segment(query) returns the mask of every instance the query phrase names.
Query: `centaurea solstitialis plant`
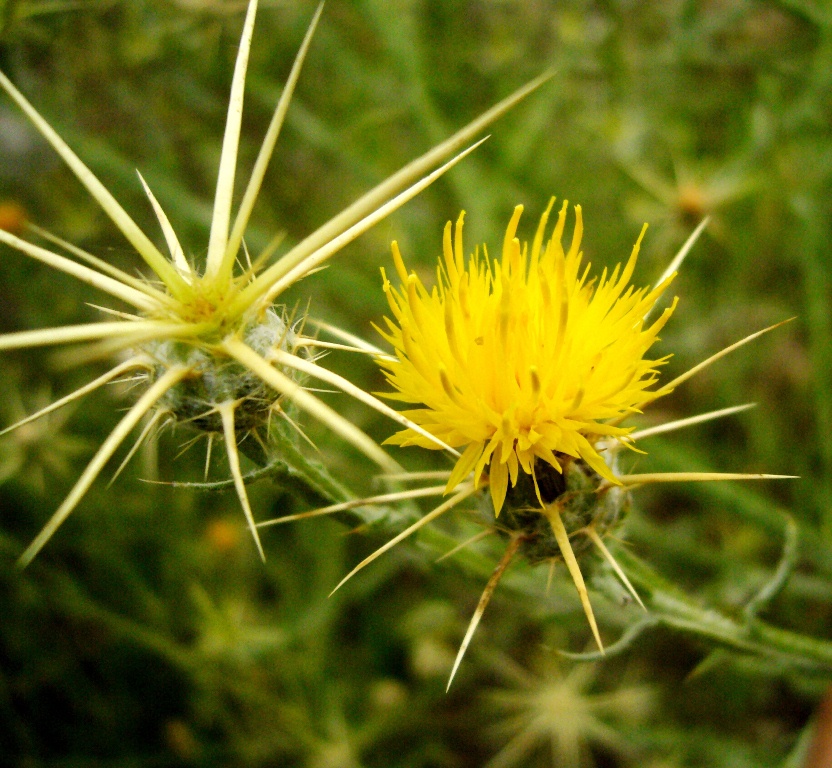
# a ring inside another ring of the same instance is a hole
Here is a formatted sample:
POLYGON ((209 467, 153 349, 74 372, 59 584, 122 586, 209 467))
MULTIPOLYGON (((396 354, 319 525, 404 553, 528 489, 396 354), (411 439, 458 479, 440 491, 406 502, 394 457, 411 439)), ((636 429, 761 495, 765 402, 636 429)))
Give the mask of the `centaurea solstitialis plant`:
POLYGON ((356 566, 341 583, 401 540, 487 488, 486 534, 495 532, 508 540, 507 548, 486 586, 461 645, 449 681, 449 686, 496 586, 515 555, 522 554, 532 563, 565 561, 599 650, 604 649, 577 557, 594 545, 640 604, 639 597, 603 540, 622 520, 629 506, 628 488, 657 482, 775 479, 780 475, 723 473, 625 474, 618 469, 621 448, 642 452, 634 446, 638 439, 735 413, 751 406, 741 405, 638 431, 621 423, 720 358, 776 326, 759 331, 727 347, 665 385, 658 385, 658 371, 669 359, 645 357, 675 308, 676 300, 655 319, 649 319, 707 221, 696 229, 653 288, 636 288, 631 283, 646 224, 626 264, 591 278, 590 265, 582 266, 582 211, 576 205, 574 232, 568 251, 562 244, 569 206, 564 201, 551 236, 546 231, 554 197, 542 216, 530 248, 515 235, 524 206, 517 206, 506 230, 500 259, 478 250, 466 260, 463 242, 463 212, 454 228, 448 221, 434 289, 428 291, 415 272, 408 272, 395 241, 392 246, 395 269, 401 284, 396 290, 382 269, 384 287, 393 316, 379 331, 395 352, 377 359, 394 391, 385 397, 418 406, 401 413, 422 429, 405 428, 386 442, 435 449, 437 439, 451 447, 456 466, 442 478, 445 484, 385 495, 384 502, 433 495, 453 495, 356 566))
POLYGON ((399 467, 372 439, 302 386, 309 376, 349 394, 430 439, 430 434, 363 390, 316 363, 314 349, 327 344, 304 333, 308 318, 292 318, 274 304, 285 290, 318 269, 332 255, 425 188, 478 145, 459 151, 474 135, 544 81, 547 75, 531 82, 418 159, 410 163, 269 265, 276 243, 252 260, 245 247, 244 235, 322 7, 318 8, 295 61, 234 217, 232 208, 246 73, 258 0, 250 0, 234 72, 205 263, 197 264, 187 256, 167 216, 140 174, 139 178, 159 222, 170 255, 165 257, 86 165, 1 72, 0 84, 76 175, 152 271, 151 277, 133 277, 78 247, 37 228, 30 228, 63 253, 44 248, 0 229, 0 242, 86 283, 121 301, 128 309, 103 309, 111 318, 104 322, 17 332, 0 336, 0 349, 22 349, 48 345, 88 343, 83 360, 122 354, 122 360, 105 374, 5 430, 14 429, 43 416, 124 375, 143 379, 146 389, 110 433, 55 513, 18 560, 22 567, 30 562, 79 502, 127 436, 144 420, 144 427, 125 462, 153 431, 168 421, 189 423, 209 437, 220 436, 224 441, 235 488, 260 554, 264 557, 241 471, 238 444, 249 435, 262 444, 273 416, 289 419, 285 407, 288 403, 318 419, 388 472, 399 467))

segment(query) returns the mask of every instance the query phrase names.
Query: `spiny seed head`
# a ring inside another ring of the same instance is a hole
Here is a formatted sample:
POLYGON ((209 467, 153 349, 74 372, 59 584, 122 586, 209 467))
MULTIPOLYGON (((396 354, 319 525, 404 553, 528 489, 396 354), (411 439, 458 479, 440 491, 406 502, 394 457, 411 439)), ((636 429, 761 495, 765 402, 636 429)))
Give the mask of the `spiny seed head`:
POLYGON ((31 561, 75 507, 132 430, 145 421, 137 446, 166 414, 204 430, 223 434, 234 484, 262 558, 263 554, 240 468, 237 444, 240 434, 256 430, 284 398, 319 421, 390 473, 401 469, 374 440, 298 383, 308 375, 343 391, 430 440, 432 435, 344 378, 316 364, 308 351, 318 340, 299 336, 271 306, 287 289, 322 266, 329 258, 419 193, 477 147, 476 143, 461 151, 483 129, 549 78, 548 74, 535 79, 374 188, 274 261, 279 238, 251 261, 243 238, 324 3, 319 5, 297 55, 235 213, 233 205, 246 76, 258 2, 249 0, 232 81, 206 254, 200 263, 189 260, 167 215, 140 173, 139 178, 158 220, 168 254, 164 253, 130 216, 113 195, 1 71, 0 88, 12 99, 77 177, 153 273, 151 277, 137 277, 31 224, 29 228, 55 251, 0 228, 0 242, 44 264, 72 276, 120 301, 129 311, 106 309, 108 320, 84 325, 21 331, 0 336, 0 351, 63 344, 89 344, 87 358, 101 358, 131 350, 134 354, 88 384, 9 428, 18 428, 126 374, 145 377, 148 386, 107 437, 57 511, 20 558, 21 567, 31 561))

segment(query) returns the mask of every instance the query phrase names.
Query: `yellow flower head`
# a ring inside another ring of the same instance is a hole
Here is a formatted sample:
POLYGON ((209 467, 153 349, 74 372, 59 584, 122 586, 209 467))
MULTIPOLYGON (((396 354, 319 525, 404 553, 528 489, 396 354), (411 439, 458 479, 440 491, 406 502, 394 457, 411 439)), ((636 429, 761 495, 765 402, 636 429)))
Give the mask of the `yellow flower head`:
MULTIPOLYGON (((487 519, 487 530, 455 547, 449 555, 493 532, 507 540, 505 551, 490 577, 473 614, 451 670, 449 687, 496 587, 517 554, 533 565, 548 561, 551 570, 562 559, 572 579, 600 652, 603 644, 577 557, 594 545, 639 605, 644 604, 603 539, 621 522, 629 506, 628 488, 649 483, 776 479, 779 475, 700 472, 620 474, 613 460, 619 448, 644 438, 733 414, 752 406, 740 405, 638 430, 621 426, 623 420, 736 349, 778 326, 771 326, 730 345, 658 388, 658 367, 668 359, 644 359, 676 305, 676 299, 656 321, 648 318, 707 223, 703 221, 680 249, 654 289, 631 286, 644 228, 625 266, 591 279, 589 265, 581 266, 582 213, 576 206, 574 232, 567 252, 562 243, 568 208, 564 201, 551 237, 544 244, 553 198, 542 217, 530 249, 515 236, 523 208, 517 205, 507 228, 499 261, 476 249, 465 265, 462 214, 455 228, 447 223, 435 286, 429 293, 417 275, 408 273, 395 241, 392 252, 401 287, 394 289, 382 269, 385 290, 394 317, 381 332, 396 354, 377 358, 395 392, 386 394, 388 398, 422 406, 404 413, 420 432, 408 425, 386 442, 435 449, 438 440, 452 447, 458 459, 451 473, 416 472, 397 479, 414 482, 448 476, 447 485, 420 487, 349 502, 350 507, 455 493, 354 566, 336 589, 385 552, 477 494, 483 484, 488 484, 495 514, 506 508, 498 525, 487 519)), ((347 509, 341 504, 275 520, 280 522, 347 509)))
MULTIPOLYGON (((394 262, 403 285, 396 291, 385 276, 385 291, 396 322, 387 319, 388 332, 381 332, 394 348, 397 358, 380 361, 395 391, 389 398, 423 406, 405 413, 411 420, 455 449, 464 447, 448 483, 448 492, 473 471, 475 479, 488 467, 490 491, 496 513, 502 508, 510 481, 516 486, 520 470, 535 479, 535 462, 539 459, 561 472, 565 456, 583 460, 607 481, 618 482, 595 445, 600 436, 625 437, 632 429, 616 426, 620 419, 656 397, 657 367, 667 359, 644 359, 675 306, 675 302, 652 324, 646 318, 674 276, 670 275, 653 289, 629 286, 643 235, 643 229, 626 265, 590 279, 590 265, 582 266, 581 239, 583 226, 580 206, 576 206, 573 236, 568 252, 561 244, 567 216, 567 202, 562 205, 552 236, 544 243, 547 222, 554 198, 541 218, 531 249, 515 236, 523 206, 517 206, 507 228, 500 261, 490 259, 486 250, 474 252, 466 266, 463 248, 463 213, 453 232, 449 221, 444 231, 444 259, 439 262, 436 287, 429 293, 417 275, 407 272, 397 246, 393 243, 394 262)), ((409 428, 388 439, 389 443, 437 448, 436 444, 409 428)))
POLYGON ((562 559, 572 579, 600 652, 604 647, 577 557, 594 545, 641 608, 645 605, 603 540, 623 519, 629 507, 629 488, 650 483, 777 479, 781 475, 699 472, 620 474, 614 458, 620 448, 652 436, 738 413, 751 404, 730 407, 633 431, 620 425, 626 418, 730 353, 781 324, 768 327, 726 347, 658 388, 658 367, 668 359, 644 359, 676 305, 676 299, 656 321, 648 318, 708 221, 704 220, 692 233, 653 288, 630 286, 644 232, 640 235, 625 266, 591 279, 589 265, 581 266, 582 213, 576 206, 574 232, 567 252, 562 243, 568 208, 564 202, 551 236, 544 244, 553 198, 542 217, 530 249, 515 236, 523 208, 517 205, 507 229, 499 261, 476 250, 465 265, 462 214, 455 228, 447 223, 435 286, 429 293, 417 275, 408 273, 395 241, 392 252, 401 287, 394 289, 383 270, 384 288, 394 317, 381 332, 396 354, 377 357, 395 391, 386 397, 422 406, 404 413, 410 423, 386 442, 437 449, 437 441, 451 447, 458 458, 452 472, 396 474, 396 480, 417 483, 415 487, 274 519, 269 525, 354 508, 454 493, 366 557, 343 578, 336 589, 397 544, 489 487, 495 515, 505 508, 499 525, 484 519, 487 529, 450 551, 447 556, 493 533, 507 540, 505 551, 490 577, 473 614, 451 670, 449 687, 496 587, 517 554, 533 565, 548 561, 551 573, 562 559), (447 476, 447 485, 419 487, 420 482, 447 476))

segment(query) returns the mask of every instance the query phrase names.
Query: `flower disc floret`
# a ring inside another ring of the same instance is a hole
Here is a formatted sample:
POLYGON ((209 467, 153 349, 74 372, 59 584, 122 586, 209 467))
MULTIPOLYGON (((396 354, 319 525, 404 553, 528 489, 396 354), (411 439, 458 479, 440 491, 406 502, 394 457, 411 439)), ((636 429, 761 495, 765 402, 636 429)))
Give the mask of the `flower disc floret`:
MULTIPOLYGON (((543 244, 553 198, 542 217, 530 249, 515 236, 523 208, 517 205, 505 233, 501 259, 491 259, 486 249, 477 249, 465 264, 463 245, 463 211, 454 228, 447 222, 435 287, 429 292, 415 273, 408 274, 396 242, 393 246, 394 263, 402 285, 396 290, 383 272, 385 290, 393 316, 381 332, 395 350, 395 358, 379 360, 394 391, 388 398, 421 406, 404 415, 453 448, 464 448, 448 483, 449 492, 473 471, 475 479, 487 470, 494 509, 499 514, 510 482, 516 485, 520 471, 535 478, 535 462, 540 459, 561 472, 566 457, 583 460, 606 480, 618 482, 599 452, 598 439, 609 436, 625 441, 631 429, 618 426, 619 420, 656 396, 657 368, 668 359, 644 359, 675 307, 675 302, 650 324, 646 318, 675 275, 653 288, 634 288, 630 283, 644 233, 643 229, 625 266, 591 280, 590 265, 582 266, 581 239, 583 229, 581 207, 576 205, 574 232, 568 252, 562 246, 568 203, 563 204, 551 237, 543 244)), ((410 429, 401 430, 386 442, 434 449, 438 446, 410 429)))

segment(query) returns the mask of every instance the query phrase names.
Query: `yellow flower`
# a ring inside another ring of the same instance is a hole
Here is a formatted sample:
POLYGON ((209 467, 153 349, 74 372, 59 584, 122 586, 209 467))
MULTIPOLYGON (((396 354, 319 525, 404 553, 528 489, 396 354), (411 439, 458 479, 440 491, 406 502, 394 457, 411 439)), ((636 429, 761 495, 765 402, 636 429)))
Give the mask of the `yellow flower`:
MULTIPOLYGON (((395 393, 386 397, 425 406, 404 413, 431 434, 454 448, 464 448, 448 481, 448 493, 472 472, 477 479, 487 467, 494 510, 499 515, 510 483, 516 487, 520 471, 538 481, 534 463, 539 459, 561 473, 565 456, 583 460, 602 477, 616 483, 612 470, 600 455, 596 443, 604 435, 624 440, 631 430, 616 423, 656 396, 657 367, 667 359, 644 359, 676 303, 651 324, 646 319, 674 275, 667 276, 655 289, 630 287, 644 229, 625 266, 594 280, 581 262, 582 215, 580 206, 575 207, 575 228, 568 252, 561 243, 567 216, 567 202, 562 205, 553 233, 544 246, 546 226, 554 198, 542 215, 531 249, 515 236, 523 206, 517 206, 506 231, 501 260, 491 260, 486 250, 474 252, 466 264, 463 248, 463 213, 452 236, 450 221, 444 232, 444 257, 437 271, 437 286, 429 293, 415 273, 408 274, 397 246, 393 243, 394 260, 402 285, 397 291, 386 278, 384 287, 396 322, 387 320, 388 332, 381 332, 395 350, 396 360, 380 360, 395 393)), ((432 448, 440 447, 413 429, 404 429, 386 442, 432 448)))
POLYGON ((653 322, 648 317, 708 221, 696 228, 652 289, 630 287, 644 228, 626 265, 592 279, 589 266, 581 267, 582 212, 576 206, 574 234, 568 252, 561 246, 568 206, 564 203, 551 237, 543 246, 552 200, 543 215, 530 249, 515 237, 523 206, 516 207, 506 232, 501 260, 476 251, 465 264, 461 216, 454 231, 448 222, 435 286, 429 293, 416 274, 408 274, 395 241, 392 255, 402 286, 395 290, 382 269, 384 286, 394 317, 381 332, 396 354, 377 358, 395 392, 386 397, 423 406, 403 413, 420 429, 408 427, 386 442, 435 449, 437 439, 450 446, 456 462, 452 471, 398 473, 394 479, 418 486, 270 520, 261 525, 274 525, 355 508, 453 494, 356 565, 335 589, 394 546, 489 487, 495 519, 485 514, 486 530, 457 546, 445 557, 494 533, 507 540, 506 550, 490 576, 459 649, 449 680, 450 684, 496 587, 516 554, 533 564, 565 562, 599 649, 603 646, 577 556, 594 545, 641 607, 643 603, 603 540, 627 514, 630 488, 649 483, 777 479, 782 475, 697 472, 622 474, 615 460, 622 445, 632 449, 637 440, 737 413, 753 406, 739 405, 635 431, 620 422, 729 353, 783 323, 763 329, 723 349, 657 389, 657 368, 668 359, 644 359, 675 306, 675 301, 653 322), (444 484, 419 487, 422 482, 440 479, 444 484))
POLYGON ((58 153, 145 262, 152 274, 138 278, 59 238, 30 225, 29 229, 63 254, 0 230, 1 242, 53 268, 69 274, 122 302, 118 308, 102 308, 110 316, 106 322, 17 332, 0 336, 0 349, 20 349, 46 345, 89 343, 86 354, 72 353, 76 359, 95 359, 115 354, 122 355, 120 362, 104 375, 11 427, 20 427, 123 375, 144 378, 147 389, 111 432, 54 515, 18 561, 23 566, 33 558, 80 501, 127 435, 144 420, 136 447, 159 425, 171 420, 189 423, 213 439, 216 434, 224 440, 235 487, 261 556, 263 552, 241 474, 237 443, 248 435, 267 440, 270 416, 284 417, 283 398, 322 422, 389 472, 399 467, 374 441, 300 385, 309 376, 336 387, 417 431, 421 428, 348 381, 315 363, 315 348, 327 345, 302 333, 310 318, 289 319, 275 301, 291 286, 320 267, 328 258, 419 192, 474 148, 469 148, 438 168, 443 159, 461 149, 477 133, 549 77, 536 79, 376 187, 270 265, 278 240, 252 261, 242 241, 322 7, 319 6, 297 56, 235 215, 232 210, 246 71, 258 2, 250 0, 233 77, 205 263, 199 265, 187 256, 169 220, 143 178, 139 177, 156 215, 170 255, 164 255, 80 159, 1 72, 0 85, 58 153))

